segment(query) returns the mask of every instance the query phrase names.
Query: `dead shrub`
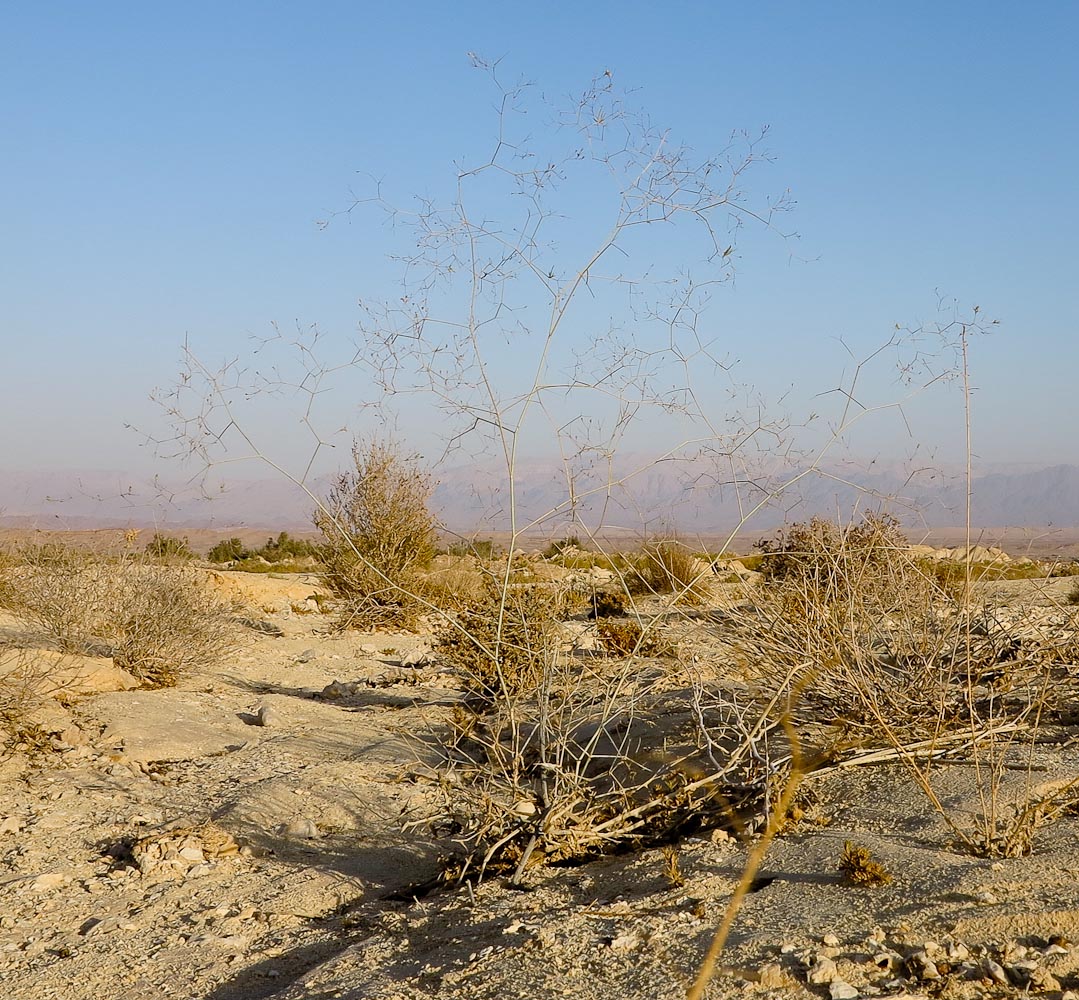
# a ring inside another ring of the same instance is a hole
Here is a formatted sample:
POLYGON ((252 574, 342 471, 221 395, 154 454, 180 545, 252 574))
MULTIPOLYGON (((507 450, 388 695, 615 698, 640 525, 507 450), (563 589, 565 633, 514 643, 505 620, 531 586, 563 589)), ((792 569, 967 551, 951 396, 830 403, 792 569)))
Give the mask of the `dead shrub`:
POLYGON ((636 575, 642 580, 648 592, 659 594, 673 594, 676 604, 694 607, 707 603, 711 595, 710 586, 712 573, 707 563, 700 559, 696 553, 676 538, 667 537, 651 540, 644 545, 635 566, 636 575))
POLYGON ((94 646, 107 626, 114 604, 113 595, 116 572, 104 559, 95 559, 91 554, 59 543, 25 544, 14 551, 9 565, 0 577, 0 605, 19 617, 40 626, 56 641, 62 651, 83 653, 94 646))
POLYGON ((474 557, 445 555, 436 557, 432 566, 419 577, 418 585, 425 597, 438 608, 445 610, 462 610, 483 600, 489 575, 474 557))
POLYGON ((390 442, 375 441, 353 446, 354 469, 341 474, 314 515, 314 524, 326 540, 321 550, 323 566, 322 581, 338 599, 343 625, 364 629, 413 627, 427 607, 418 596, 420 572, 430 564, 435 552, 435 521, 427 507, 433 488, 431 476, 390 442))
POLYGON ((28 547, 20 552, 15 566, 5 574, 0 602, 19 617, 40 626, 64 651, 113 655, 116 664, 151 686, 173 685, 182 673, 213 661, 230 649, 237 628, 233 609, 213 596, 199 570, 183 565, 154 565, 129 550, 119 554, 94 556, 56 544, 28 547))
POLYGON ((839 863, 839 870, 849 882, 855 885, 875 887, 885 885, 891 882, 891 875, 882 864, 874 859, 870 851, 865 847, 846 841, 839 863))
POLYGON ((628 596, 623 592, 606 589, 595 589, 585 598, 588 608, 587 618, 596 619, 621 616, 625 614, 628 596))
POLYGON ((548 589, 517 585, 503 589, 489 581, 483 600, 474 603, 459 613, 454 620, 441 625, 435 633, 435 648, 462 674, 467 689, 486 698, 513 698, 536 689, 541 680, 553 646, 557 639, 557 596, 548 589))
POLYGON ((676 655, 677 651, 671 644, 652 630, 643 628, 639 622, 631 620, 602 620, 597 622, 597 635, 608 654, 615 656, 628 656, 659 657, 676 655))
POLYGON ((33 650, 0 647, 0 752, 7 754, 20 752, 35 758, 53 750, 53 733, 40 724, 39 713, 51 700, 63 694, 65 687, 54 680, 55 662, 35 656, 33 650))
POLYGON ((235 645, 236 623, 234 609, 220 601, 208 588, 199 571, 178 566, 137 566, 128 569, 120 583, 117 607, 106 633, 115 663, 149 686, 173 686, 183 674, 207 665, 228 652, 235 645))
POLYGON ((955 606, 907 554, 907 544, 894 518, 870 515, 858 523, 843 526, 819 519, 792 527, 775 538, 761 543, 764 586, 755 592, 752 602, 728 613, 730 643, 743 665, 767 686, 796 672, 801 678, 800 697, 814 708, 816 717, 879 733, 882 719, 897 731, 933 732, 942 720, 961 711, 961 693, 949 688, 957 657, 958 630, 955 606))

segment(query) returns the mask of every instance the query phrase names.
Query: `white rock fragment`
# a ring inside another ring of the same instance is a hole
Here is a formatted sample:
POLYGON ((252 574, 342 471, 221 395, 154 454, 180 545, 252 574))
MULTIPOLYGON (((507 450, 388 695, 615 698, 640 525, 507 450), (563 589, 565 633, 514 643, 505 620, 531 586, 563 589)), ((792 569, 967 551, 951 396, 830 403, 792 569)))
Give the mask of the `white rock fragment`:
POLYGON ((765 988, 780 988, 786 986, 788 983, 782 968, 778 963, 768 963, 761 966, 758 972, 758 981, 761 986, 765 988))
POLYGON ((842 979, 835 979, 829 985, 829 994, 832 1000, 851 1000, 859 996, 859 991, 842 979))
POLYGON ((934 961, 930 958, 925 949, 919 949, 910 955, 906 962, 907 968, 912 977, 920 981, 936 980, 940 978, 940 973, 934 961))
POLYGON ((288 837, 296 839, 320 839, 321 834, 317 825, 314 821, 308 818, 295 818, 281 828, 281 833, 288 837))
POLYGON ((833 933, 827 933, 822 938, 822 944, 829 947, 837 947, 840 943, 839 938, 833 933))
POLYGON ((260 705, 256 713, 256 724, 260 727, 270 728, 278 726, 281 720, 276 710, 271 705, 260 705))
POLYGON ((623 953, 634 950, 640 945, 640 940, 635 931, 623 931, 610 942, 610 947, 612 951, 623 953))
POLYGON ((59 887, 65 884, 69 880, 67 875, 61 872, 42 873, 32 879, 27 887, 28 891, 34 894, 46 892, 59 887))
POLYGON ((835 961, 830 958, 824 957, 819 959, 807 972, 807 983, 815 985, 826 985, 838 979, 838 970, 835 961))

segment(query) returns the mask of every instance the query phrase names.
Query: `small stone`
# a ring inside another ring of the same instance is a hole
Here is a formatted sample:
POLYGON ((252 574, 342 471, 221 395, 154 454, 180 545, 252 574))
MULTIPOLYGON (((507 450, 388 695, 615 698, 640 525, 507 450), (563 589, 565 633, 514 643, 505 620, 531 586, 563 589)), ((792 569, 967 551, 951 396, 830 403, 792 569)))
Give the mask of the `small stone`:
POLYGON ((978 902, 989 905, 995 904, 999 902, 999 899, 991 892, 987 890, 984 890, 977 893, 974 898, 978 902))
POLYGON ((16 834, 22 831, 25 827, 24 821, 14 816, 9 816, 0 821, 0 835, 7 834, 16 834))
POLYGON ((902 960, 900 956, 893 952, 889 951, 882 951, 875 955, 869 964, 873 965, 877 969, 891 973, 897 971, 902 964, 902 960))
POLYGON ((838 978, 838 970, 835 961, 830 958, 824 957, 819 959, 807 972, 807 983, 815 985, 829 984, 838 978))
POLYGON ((256 715, 256 724, 260 727, 270 728, 279 725, 280 721, 279 715, 273 707, 268 705, 261 705, 258 709, 256 715))
POLYGON ((54 872, 40 874, 30 882, 28 888, 31 893, 38 893, 45 892, 63 885, 68 881, 68 876, 60 872, 54 872))
POLYGON ((639 946, 640 940, 637 934, 633 931, 624 931, 613 939, 610 943, 610 947, 612 951, 623 953, 634 950, 639 946))
POLYGON ((935 980, 940 978, 940 974, 936 965, 928 955, 924 949, 920 949, 909 956, 906 962, 907 968, 911 976, 919 981, 935 980))
POLYGON ((417 668, 421 668, 431 663, 431 656, 428 650, 420 648, 411 650, 401 658, 400 663, 401 667, 417 668))
POLYGON ((837 947, 840 943, 839 938, 833 933, 827 933, 822 937, 822 942, 825 946, 832 947, 837 947))
POLYGON ((778 963, 768 963, 761 966, 758 972, 758 981, 761 986, 767 988, 779 988, 787 985, 787 979, 781 967, 778 963))
POLYGON ((829 985, 829 994, 832 1000, 851 1000, 859 996, 859 991, 848 983, 841 979, 835 979, 829 985))
POLYGON ((966 945, 960 942, 949 942, 945 950, 946 956, 950 962, 964 962, 970 958, 970 952, 966 945))
POLYGON ((287 837, 298 839, 318 839, 321 835, 317 825, 314 821, 308 818, 297 818, 284 825, 281 831, 287 837))
POLYGON ((992 959, 986 958, 982 964, 982 972, 985 977, 1000 985, 1011 986, 1010 981, 1003 967, 998 963, 992 959))
POLYGON ((317 649, 309 648, 300 653, 295 659, 295 663, 300 664, 307 664, 317 659, 318 655, 317 649))

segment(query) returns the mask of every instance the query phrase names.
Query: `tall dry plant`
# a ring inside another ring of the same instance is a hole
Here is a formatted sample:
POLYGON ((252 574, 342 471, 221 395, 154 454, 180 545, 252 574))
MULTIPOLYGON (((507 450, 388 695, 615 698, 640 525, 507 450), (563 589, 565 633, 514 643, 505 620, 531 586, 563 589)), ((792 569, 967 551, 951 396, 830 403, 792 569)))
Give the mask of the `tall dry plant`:
POLYGON ((340 474, 313 516, 314 523, 325 539, 321 552, 323 566, 322 579, 342 605, 344 623, 352 627, 367 629, 411 627, 426 608, 414 596, 421 585, 420 573, 428 567, 435 553, 435 520, 428 507, 434 485, 430 474, 392 442, 377 440, 364 444, 356 443, 353 448, 353 469, 340 474))
MULTIPOLYGON (((704 318, 709 302, 734 275, 743 226, 788 239, 778 226, 791 197, 757 198, 747 183, 770 162, 766 133, 733 132, 722 149, 701 155, 635 108, 606 71, 566 105, 551 106, 525 84, 505 84, 499 65, 472 57, 496 94, 490 146, 454 169, 447 191, 399 207, 379 183, 341 214, 382 213, 392 224, 392 257, 402 265, 402 287, 378 300, 365 299, 358 341, 336 344, 315 327, 266 338, 258 350, 283 358, 272 379, 250 385, 238 360, 215 369, 187 348, 179 385, 162 399, 174 431, 161 445, 211 470, 223 456, 262 462, 306 491, 320 518, 339 513, 311 485, 311 475, 331 439, 317 431, 319 407, 335 383, 384 427, 402 399, 423 415, 411 425, 439 428, 443 457, 468 468, 479 522, 506 530, 506 559, 493 570, 494 603, 480 619, 439 607, 421 587, 377 571, 376 599, 413 599, 455 635, 443 648, 472 662, 464 670, 484 677, 477 711, 460 708, 456 730, 445 738, 444 821, 470 847, 464 866, 509 865, 517 879, 534 859, 584 858, 760 809, 789 761, 760 769, 786 705, 732 704, 721 689, 707 700, 729 708, 702 724, 691 695, 673 699, 669 680, 636 655, 577 659, 547 627, 506 628, 532 612, 517 605, 516 556, 532 534, 577 534, 598 551, 609 528, 637 530, 680 513, 656 501, 658 474, 689 507, 704 493, 723 493, 732 517, 722 551, 763 510, 793 503, 802 484, 829 473, 825 465, 858 425, 900 406, 956 369, 956 316, 929 328, 895 329, 827 391, 838 404, 815 435, 799 438, 804 422, 772 409, 755 388, 738 384, 728 352, 704 318), (300 423, 312 437, 309 455, 291 463, 260 437, 245 408, 255 396, 282 391, 301 399, 300 423), (657 756, 673 706, 686 717, 678 725, 694 748, 708 747, 710 767, 701 775, 657 756), (537 443, 557 459, 558 495, 540 504, 523 473, 537 443), (872 398, 870 368, 883 362, 899 365, 905 385, 893 400, 872 398), (580 212, 589 212, 579 233, 564 226, 580 212), (524 657, 506 677, 507 652, 524 657)), ((835 650, 819 652, 858 677, 866 692, 917 665, 918 629, 934 629, 928 608, 902 627, 915 635, 891 639, 876 613, 886 609, 854 598, 815 624, 841 628, 835 650), (912 661, 892 667, 886 654, 862 655, 865 624, 912 661)), ((693 598, 711 566, 679 566, 670 547, 655 558, 656 583, 693 598)), ((779 636, 787 660, 772 673, 779 693, 796 691, 791 679, 808 660, 797 625, 779 636)), ((612 560, 621 591, 635 589, 639 573, 612 560)), ((367 567, 361 543, 341 532, 344 548, 367 567)))

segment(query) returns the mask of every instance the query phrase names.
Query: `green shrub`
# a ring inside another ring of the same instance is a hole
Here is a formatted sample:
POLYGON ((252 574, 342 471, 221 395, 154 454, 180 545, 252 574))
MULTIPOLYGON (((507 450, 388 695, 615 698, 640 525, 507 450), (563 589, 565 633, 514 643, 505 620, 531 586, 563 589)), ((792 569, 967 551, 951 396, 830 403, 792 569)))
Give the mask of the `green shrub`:
POLYGON ((182 538, 155 533, 152 539, 145 547, 145 553, 153 558, 168 561, 184 561, 194 559, 196 554, 191 550, 187 537, 182 538))
POLYGON ((455 542, 450 544, 447 549, 447 555, 458 557, 473 556, 481 560, 489 560, 494 558, 497 553, 497 547, 492 539, 473 539, 455 542))
POLYGON ((584 548, 578 536, 574 535, 566 538, 551 541, 543 551, 542 556, 547 559, 553 559, 561 555, 568 549, 584 550, 584 548))
POLYGON ((249 558, 250 552, 239 538, 233 537, 227 540, 222 540, 211 547, 207 554, 207 560, 216 563, 223 563, 249 558))

